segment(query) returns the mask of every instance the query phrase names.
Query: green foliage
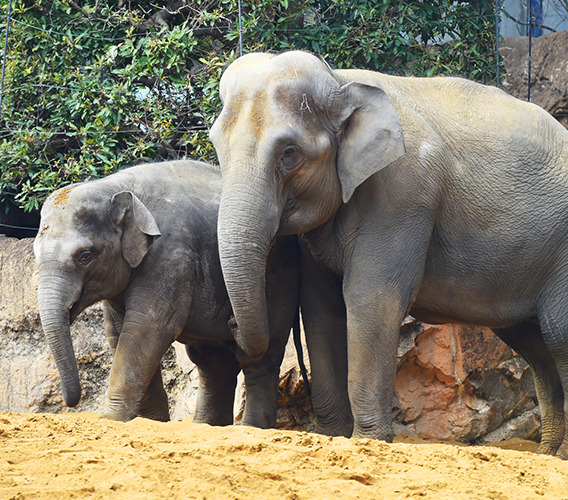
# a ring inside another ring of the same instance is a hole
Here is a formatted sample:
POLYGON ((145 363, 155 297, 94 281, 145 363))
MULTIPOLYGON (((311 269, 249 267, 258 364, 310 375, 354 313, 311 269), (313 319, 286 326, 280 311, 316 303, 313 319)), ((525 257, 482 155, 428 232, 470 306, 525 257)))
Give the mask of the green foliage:
MULTIPOLYGON (((7 210, 14 201, 31 210, 37 209, 45 197, 54 189, 73 182, 99 177, 129 165, 154 160, 193 157, 215 162, 215 153, 208 139, 208 130, 219 111, 218 81, 224 67, 238 55, 237 0, 207 0, 156 2, 100 1, 14 0, 5 83, 0 122, 0 209, 7 210)), ((354 0, 243 0, 243 51, 304 49, 321 54, 333 67, 357 67, 399 74, 427 75, 457 74, 488 83, 495 82, 495 44, 493 6, 477 1, 478 11, 469 3, 446 0, 397 2, 386 0, 374 2, 354 0)), ((0 13, 6 18, 8 2, 3 2, 0 13)))
POLYGON ((401 75, 459 75, 487 83, 496 83, 495 36, 495 23, 494 4, 485 1, 475 2, 477 7, 468 2, 455 2, 451 0, 435 0, 428 2, 417 0, 402 2, 384 0, 373 2, 365 0, 304 0, 288 1, 256 0, 250 8, 250 14, 244 21, 246 46, 259 50, 274 50, 302 49, 322 54, 333 67, 346 68, 362 68, 401 75), (286 15, 288 3, 306 20, 305 27, 291 26, 290 14, 286 15))
MULTIPOLYGON (((183 9, 161 24, 154 16, 164 11, 138 2, 136 8, 120 7, 108 1, 82 5, 82 12, 62 1, 38 0, 33 2, 15 3, 9 41, 9 53, 0 126, 2 132, 0 144, 0 192, 17 193, 16 199, 28 210, 36 209, 44 198, 54 189, 73 182, 99 177, 126 166, 146 161, 195 155, 208 160, 215 160, 214 150, 206 141, 207 127, 218 107, 217 82, 224 62, 232 56, 230 47, 223 47, 208 32, 199 39, 199 27, 224 21, 222 13, 205 13, 200 9, 208 7, 204 1, 191 7, 203 13, 203 21, 185 14, 183 9), (218 45, 222 48, 222 59, 215 57, 218 45)), ((5 204, 12 198, 4 194, 5 204)))

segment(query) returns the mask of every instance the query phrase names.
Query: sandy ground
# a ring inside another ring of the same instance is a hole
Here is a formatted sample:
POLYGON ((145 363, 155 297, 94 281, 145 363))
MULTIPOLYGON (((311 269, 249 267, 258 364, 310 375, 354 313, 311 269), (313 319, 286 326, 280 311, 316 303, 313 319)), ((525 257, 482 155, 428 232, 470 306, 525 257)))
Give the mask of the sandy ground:
POLYGON ((159 423, 139 418, 126 424, 104 420, 93 414, 15 414, 2 412, 0 416, 0 499, 59 499, 76 498, 99 499, 357 499, 423 498, 428 499, 568 499, 568 462, 531 453, 535 443, 519 441, 504 444, 517 450, 494 447, 470 447, 426 442, 402 436, 393 444, 363 439, 332 438, 304 432, 276 430, 261 430, 237 426, 221 428, 191 423, 187 420, 159 423))

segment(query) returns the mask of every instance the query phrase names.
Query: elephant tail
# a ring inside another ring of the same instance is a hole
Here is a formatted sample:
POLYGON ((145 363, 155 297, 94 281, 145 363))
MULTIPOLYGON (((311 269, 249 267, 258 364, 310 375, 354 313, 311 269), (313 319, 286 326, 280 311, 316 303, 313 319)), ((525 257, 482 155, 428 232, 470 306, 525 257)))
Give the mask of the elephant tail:
POLYGON ((307 371, 304 361, 303 351, 301 339, 300 318, 300 311, 299 306, 296 310, 293 326, 293 338, 298 360, 299 365, 307 395, 311 398, 311 389, 307 371))

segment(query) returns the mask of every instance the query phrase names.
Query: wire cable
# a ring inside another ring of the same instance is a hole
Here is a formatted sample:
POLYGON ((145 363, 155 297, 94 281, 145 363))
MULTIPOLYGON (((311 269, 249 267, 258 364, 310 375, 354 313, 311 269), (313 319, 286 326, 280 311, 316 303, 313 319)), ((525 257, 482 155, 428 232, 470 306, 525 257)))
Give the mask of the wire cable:
POLYGON ((242 32, 242 17, 241 4, 241 0, 238 0, 238 22, 239 40, 239 44, 240 56, 244 55, 243 54, 242 32))
POLYGON ((8 10, 6 22, 6 30, 3 55, 2 70, 0 82, 0 115, 1 113, 2 99, 3 95, 5 74, 7 54, 7 50, 9 34, 9 30, 11 14, 12 4, 12 0, 9 0, 8 10))
POLYGON ((27 227, 12 225, 0 223, 0 227, 4 227, 12 229, 28 230, 33 231, 38 231, 39 229, 39 227, 27 227))

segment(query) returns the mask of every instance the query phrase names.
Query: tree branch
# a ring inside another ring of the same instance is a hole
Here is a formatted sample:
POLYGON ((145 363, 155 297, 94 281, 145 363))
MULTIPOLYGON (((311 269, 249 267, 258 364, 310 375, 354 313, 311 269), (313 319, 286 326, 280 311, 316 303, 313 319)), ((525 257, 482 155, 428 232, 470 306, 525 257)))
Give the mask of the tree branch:
POLYGON ((72 0, 67 0, 68 4, 74 9, 78 11, 84 15, 88 18, 90 18, 90 14, 87 12, 79 5, 74 1, 72 0))

